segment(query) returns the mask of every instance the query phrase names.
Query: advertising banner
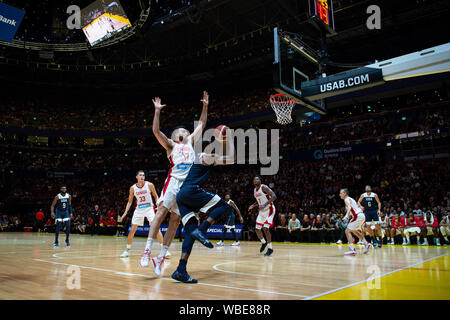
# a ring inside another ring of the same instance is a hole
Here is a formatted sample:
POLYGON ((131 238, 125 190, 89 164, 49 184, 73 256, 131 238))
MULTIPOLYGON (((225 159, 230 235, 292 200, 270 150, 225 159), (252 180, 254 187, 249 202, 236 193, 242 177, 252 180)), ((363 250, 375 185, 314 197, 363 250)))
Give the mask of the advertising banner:
POLYGON ((0 40, 11 42, 17 31, 24 16, 25 13, 26 12, 1 2, 0 3, 0 40))
MULTIPOLYGON (((216 225, 211 225, 207 232, 207 237, 210 238, 221 238, 222 236, 223 229, 223 225, 218 225, 214 224, 216 225)), ((145 225, 143 226, 139 226, 136 231, 135 235, 149 236, 148 235, 148 234, 150 226, 149 225, 145 225)), ((237 225, 236 224, 235 231, 238 236, 238 238, 240 238, 242 234, 242 225, 237 225)), ((164 235, 167 230, 168 226, 167 224, 161 224, 160 229, 163 235, 164 235)), ((225 236, 225 239, 233 239, 233 235, 232 235, 231 231, 227 230, 227 232, 225 236)), ((182 228, 182 236, 184 237, 185 233, 184 232, 184 228, 182 228)), ((176 237, 179 237, 179 230, 178 228, 176 235, 176 237)), ((127 229, 129 233, 131 226, 127 229)))

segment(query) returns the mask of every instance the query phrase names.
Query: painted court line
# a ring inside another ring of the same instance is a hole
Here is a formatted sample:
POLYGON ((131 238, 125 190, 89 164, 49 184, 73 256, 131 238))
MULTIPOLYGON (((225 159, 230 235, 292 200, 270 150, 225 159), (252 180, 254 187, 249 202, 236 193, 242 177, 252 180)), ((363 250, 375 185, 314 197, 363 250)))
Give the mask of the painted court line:
MULTIPOLYGON (((252 273, 245 273, 226 270, 225 270, 218 268, 218 266, 236 263, 234 264, 240 263, 253 262, 255 261, 227 261, 229 262, 220 263, 213 266, 213 270, 214 269, 221 272, 235 274, 250 276, 259 277, 271 278, 272 276, 268 275, 264 275, 252 273)), ((295 284, 306 286, 325 288, 331 288, 334 286, 326 285, 321 285, 308 283, 300 282, 295 281, 295 284)), ((296 262, 292 261, 284 260, 285 262, 284 263, 300 265, 303 262, 296 262)), ((281 283, 286 281, 282 281, 275 279, 271 279, 271 281, 281 283)), ((288 257, 297 256, 299 255, 286 255, 288 257)), ((281 259, 277 259, 278 262, 281 259)), ((311 257, 315 257, 313 256, 308 256, 311 257)), ((307 297, 309 296, 305 296, 303 297, 307 297)), ((292 283, 292 281, 289 282, 292 283)), ((282 257, 284 256, 279 256, 282 257)))
MULTIPOLYGON (((154 276, 150 276, 141 274, 131 273, 127 273, 119 271, 107 269, 92 267, 66 263, 51 261, 40 259, 32 259, 35 261, 54 264, 60 265, 71 266, 75 266, 80 268, 106 272, 111 272, 120 275, 134 276, 138 276, 147 278, 158 279, 154 276)), ((261 293, 265 293, 277 295, 292 296, 301 298, 305 298, 308 296, 302 295, 285 293, 279 292, 260 290, 256 289, 228 286, 215 284, 203 283, 198 283, 195 285, 201 285, 208 286, 217 287, 236 290, 256 292, 261 293)), ((159 278, 162 280, 168 280, 173 282, 177 282, 170 278, 159 278)))
POLYGON ((225 262, 214 265, 213 268, 214 269, 221 272, 235 274, 245 275, 259 277, 271 277, 267 275, 254 274, 250 273, 246 273, 231 271, 225 270, 218 268, 219 266, 229 264, 243 263, 252 262, 250 261, 228 261, 230 262, 225 262))
POLYGON ((416 263, 388 272, 381 274, 380 276, 364 280, 359 281, 351 284, 334 289, 329 291, 312 296, 309 297, 305 300, 310 300, 339 291, 356 285, 364 283, 370 280, 370 281, 381 278, 399 271, 405 270, 413 267, 433 260, 447 255, 450 253, 445 253, 416 263))

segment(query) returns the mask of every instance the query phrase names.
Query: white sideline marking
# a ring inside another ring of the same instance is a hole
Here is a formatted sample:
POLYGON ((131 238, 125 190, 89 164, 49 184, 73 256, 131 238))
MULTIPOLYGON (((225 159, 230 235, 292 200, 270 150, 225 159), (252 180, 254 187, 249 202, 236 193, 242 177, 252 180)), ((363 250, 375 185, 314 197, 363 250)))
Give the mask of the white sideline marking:
POLYGON ((435 259, 448 255, 450 253, 445 253, 416 263, 388 272, 381 274, 380 276, 364 280, 359 281, 351 284, 334 289, 329 291, 312 296, 306 298, 305 300, 309 300, 313 299, 339 291, 359 284, 364 283, 370 280, 371 281, 375 280, 394 273, 400 271, 411 268, 418 265, 422 264, 435 259))
MULTIPOLYGON (((115 274, 121 275, 134 276, 138 276, 148 278, 157 279, 157 277, 140 274, 132 273, 126 273, 119 271, 107 269, 92 267, 66 263, 51 261, 40 259, 32 259, 35 261, 49 263, 59 265, 72 266, 76 266, 80 268, 101 271, 111 272, 115 274)), ((237 290, 257 292, 262 293, 266 293, 278 295, 292 296, 302 298, 306 298, 309 296, 302 295, 285 293, 279 292, 260 290, 256 289, 228 286, 215 284, 203 283, 197 283, 197 285, 211 286, 237 290)), ((174 282, 178 282, 170 278, 158 278, 164 280, 168 280, 174 282)))

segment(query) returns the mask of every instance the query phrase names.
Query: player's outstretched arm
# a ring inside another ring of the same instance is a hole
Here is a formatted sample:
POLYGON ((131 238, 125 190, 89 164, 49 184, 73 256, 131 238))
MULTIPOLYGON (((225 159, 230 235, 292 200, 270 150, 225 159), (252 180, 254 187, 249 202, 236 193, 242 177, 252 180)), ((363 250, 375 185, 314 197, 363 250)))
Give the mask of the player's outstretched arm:
POLYGON ((161 100, 158 96, 156 98, 152 100, 154 104, 155 108, 155 112, 153 120, 152 129, 153 132, 159 143, 168 151, 169 151, 173 148, 174 144, 174 142, 170 139, 162 132, 160 130, 160 113, 163 107, 167 105, 161 105, 161 100))
POLYGON ((52 218, 55 218, 54 208, 57 202, 58 198, 56 195, 52 202, 51 207, 51 214, 52 218))
POLYGON ((260 207, 264 208, 266 207, 277 199, 276 195, 269 187, 263 186, 262 185, 262 189, 265 194, 269 194, 270 198, 268 200, 265 204, 260 207))
POLYGON ((203 99, 202 97, 201 101, 203 104, 202 112, 199 120, 196 127, 195 127, 193 132, 188 138, 191 144, 194 145, 198 140, 201 136, 202 132, 205 127, 207 122, 207 118, 209 102, 209 96, 207 92, 208 91, 203 91, 203 99))
POLYGON ((230 205, 233 207, 237 213, 239 217, 240 222, 243 223, 243 218, 239 209, 233 200, 232 202, 231 200, 230 205))
POLYGON ((121 217, 122 221, 125 218, 128 213, 129 210, 133 202, 134 196, 134 192, 133 187, 130 187, 129 193, 129 197, 124 213, 121 217))

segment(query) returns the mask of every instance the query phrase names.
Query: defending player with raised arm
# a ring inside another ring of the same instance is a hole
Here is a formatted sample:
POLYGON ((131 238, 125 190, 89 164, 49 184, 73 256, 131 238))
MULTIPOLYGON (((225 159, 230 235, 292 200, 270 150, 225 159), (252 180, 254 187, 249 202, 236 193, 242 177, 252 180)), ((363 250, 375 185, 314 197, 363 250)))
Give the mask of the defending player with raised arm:
MULTIPOLYGON (((129 256, 129 251, 133 242, 134 236, 138 226, 142 226, 144 224, 144 220, 146 217, 151 226, 155 216, 155 211, 152 196, 158 201, 158 196, 154 184, 145 180, 145 174, 143 170, 139 170, 136 175, 137 183, 131 186, 129 190, 129 198, 124 212, 122 216, 122 221, 127 215, 133 202, 134 198, 136 198, 136 208, 135 208, 131 224, 131 228, 127 240, 127 245, 125 250, 120 257, 125 258, 129 256)), ((163 237, 160 230, 157 235, 159 243, 162 245, 163 241, 163 237)), ((170 256, 169 251, 165 254, 170 256)))
POLYGON ((157 98, 153 99, 155 110, 153 122, 153 132, 157 140, 165 150, 171 166, 160 197, 157 203, 157 210, 155 218, 150 228, 146 246, 140 262, 141 267, 148 267, 149 263, 153 240, 158 232, 161 224, 170 210, 171 212, 168 228, 164 236, 163 243, 160 254, 156 257, 152 259, 155 273, 160 275, 160 268, 164 260, 167 251, 176 233, 180 220, 180 213, 177 206, 176 199, 177 194, 182 184, 186 178, 195 159, 194 145, 201 136, 206 125, 209 101, 209 94, 204 90, 201 101, 203 106, 200 118, 192 134, 184 128, 177 128, 172 133, 172 137, 170 140, 160 129, 160 112, 166 105, 161 104, 161 99, 157 98))
POLYGON ((69 237, 70 231, 70 220, 72 217, 73 210, 72 212, 71 198, 72 199, 70 194, 66 193, 67 189, 64 184, 60 189, 60 193, 56 195, 52 202, 51 207, 51 214, 52 218, 55 218, 56 224, 55 237, 54 248, 58 248, 59 246, 58 240, 59 232, 61 228, 63 221, 66 228, 65 233, 66 231, 66 246, 70 247, 69 237), (55 213, 55 206, 56 208, 56 216, 55 213))
POLYGON ((260 254, 265 250, 266 246, 268 249, 265 256, 270 256, 273 252, 270 230, 269 229, 273 227, 273 220, 275 216, 276 209, 273 203, 277 198, 275 194, 268 186, 261 183, 261 179, 259 176, 255 176, 253 180, 253 184, 255 185, 254 196, 257 201, 248 208, 250 212, 253 208, 258 207, 259 211, 256 221, 255 231, 258 237, 262 244, 260 250, 260 254), (265 239, 260 229, 263 229, 266 239, 265 239))
POLYGON ((374 247, 371 243, 367 242, 362 234, 362 228, 365 222, 365 216, 360 206, 356 202, 353 198, 349 197, 347 188, 340 189, 340 198, 344 201, 345 205, 346 213, 344 220, 350 220, 345 232, 349 244, 350 250, 344 253, 347 255, 356 255, 356 251, 354 247, 354 239, 352 235, 353 234, 361 240, 365 246, 364 253, 367 253, 370 247, 374 247))
POLYGON ((182 246, 182 252, 178 267, 171 277, 176 280, 187 283, 197 283, 197 280, 191 278, 187 272, 186 266, 195 240, 197 240, 205 246, 209 248, 213 248, 213 244, 207 239, 206 234, 207 230, 217 219, 223 215, 230 215, 232 212, 232 207, 218 195, 208 191, 203 188, 210 176, 211 168, 217 165, 235 164, 235 157, 222 156, 202 153, 198 155, 198 160, 192 167, 177 196, 177 202, 186 234, 182 246), (201 212, 205 213, 209 211, 208 218, 198 227, 199 218, 197 213, 201 212))
POLYGON ((365 214, 367 230, 372 241, 375 247, 378 243, 378 247, 382 248, 382 233, 380 225, 380 221, 379 217, 381 210, 381 202, 377 194, 372 192, 370 184, 365 187, 365 193, 361 194, 357 204, 361 207, 365 214), (373 226, 375 229, 375 233, 374 235, 373 226))

